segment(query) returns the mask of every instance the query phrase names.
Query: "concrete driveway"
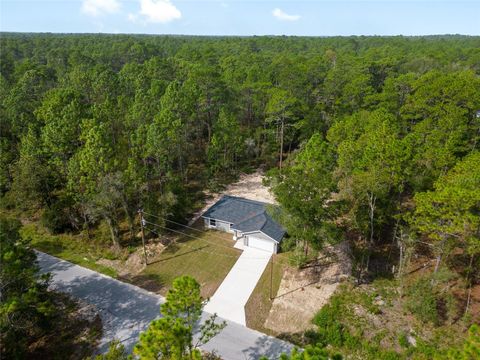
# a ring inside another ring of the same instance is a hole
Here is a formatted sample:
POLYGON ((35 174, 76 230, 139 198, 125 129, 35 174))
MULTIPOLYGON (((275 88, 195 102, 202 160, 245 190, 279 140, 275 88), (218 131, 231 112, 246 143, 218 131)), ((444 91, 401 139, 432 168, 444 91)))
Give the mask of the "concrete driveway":
POLYGON ((266 267, 272 254, 266 251, 248 247, 244 247, 244 251, 238 259, 205 308, 205 312, 216 313, 221 317, 235 322, 242 325, 246 326, 245 313, 245 306, 249 298, 266 267))
MULTIPOLYGON (((151 321, 160 316, 159 305, 164 302, 164 298, 156 294, 149 292, 130 284, 124 283, 112 278, 41 252, 37 252, 37 260, 42 272, 50 272, 52 276, 52 287, 59 291, 65 292, 88 303, 95 305, 100 312, 103 324, 103 332, 97 352, 102 353, 107 351, 109 343, 114 339, 119 339, 130 353, 140 334, 146 329, 151 321)), ((227 326, 220 334, 204 346, 204 350, 215 350, 222 358, 230 360, 252 360, 257 359, 264 355, 269 359, 277 359, 282 352, 290 352, 293 346, 286 342, 250 329, 227 320, 227 326)), ((204 313, 203 319, 211 315, 204 313)))

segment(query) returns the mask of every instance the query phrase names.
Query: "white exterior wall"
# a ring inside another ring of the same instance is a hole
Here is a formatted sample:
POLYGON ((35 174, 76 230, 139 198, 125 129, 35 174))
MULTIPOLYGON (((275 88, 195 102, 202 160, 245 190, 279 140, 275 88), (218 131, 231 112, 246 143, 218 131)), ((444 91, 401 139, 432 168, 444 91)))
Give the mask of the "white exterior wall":
POLYGON ((216 221, 216 229, 222 231, 226 232, 230 232, 230 223, 225 222, 217 220, 216 221))
POLYGON ((256 232, 258 233, 253 233, 246 235, 245 236, 245 240, 244 244, 250 247, 257 248, 275 253, 277 252, 277 246, 276 242, 269 237, 264 234, 260 232, 256 232))
POLYGON ((205 218, 204 221, 205 227, 209 229, 215 229, 221 231, 228 232, 233 234, 235 232, 234 231, 230 229, 230 223, 218 220, 215 219, 216 225, 214 226, 210 225, 210 220, 209 218, 205 218))
POLYGON ((234 234, 232 239, 236 241, 243 238, 244 245, 260 249, 274 253, 277 253, 278 249, 278 243, 268 236, 260 232, 256 232, 248 234, 245 234, 238 230, 231 229, 231 224, 227 222, 218 220, 215 221, 216 225, 214 226, 210 225, 210 218, 204 218, 204 224, 207 229, 213 229, 234 234))

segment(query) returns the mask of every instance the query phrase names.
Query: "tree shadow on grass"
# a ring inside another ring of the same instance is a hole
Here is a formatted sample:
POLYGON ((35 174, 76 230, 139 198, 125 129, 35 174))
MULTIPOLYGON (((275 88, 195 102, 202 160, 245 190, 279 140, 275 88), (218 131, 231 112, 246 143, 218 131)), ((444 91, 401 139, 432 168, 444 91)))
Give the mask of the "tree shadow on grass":
POLYGON ((156 274, 141 274, 125 277, 119 277, 118 280, 127 282, 151 292, 158 293, 165 288, 166 284, 160 275, 156 274))
POLYGON ((65 249, 65 247, 60 242, 42 241, 37 241, 39 242, 35 242, 34 247, 39 249, 50 254, 56 255, 62 253, 65 249))
POLYGON ((290 343, 295 344, 298 346, 305 346, 307 343, 305 338, 305 334, 304 332, 300 332, 292 333, 285 332, 276 335, 277 338, 290 343))
POLYGON ((181 248, 177 246, 177 250, 167 252, 170 254, 171 252, 173 255, 163 258, 148 262, 148 265, 150 265, 163 262, 169 260, 176 258, 192 253, 197 252, 205 248, 209 247, 209 245, 204 245, 206 246, 201 246, 197 248, 189 250, 180 254, 175 254, 176 252, 181 250, 181 248))

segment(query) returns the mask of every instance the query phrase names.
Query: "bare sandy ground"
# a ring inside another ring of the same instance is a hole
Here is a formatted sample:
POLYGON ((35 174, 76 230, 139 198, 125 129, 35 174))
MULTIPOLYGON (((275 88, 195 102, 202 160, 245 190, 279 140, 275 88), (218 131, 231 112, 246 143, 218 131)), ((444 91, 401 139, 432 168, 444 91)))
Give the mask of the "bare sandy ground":
MULTIPOLYGON (((119 276, 123 277, 134 276, 140 274, 145 268, 143 248, 139 247, 135 252, 129 255, 126 261, 120 260, 99 259, 96 263, 105 266, 110 267, 116 270, 119 276)), ((147 258, 150 259, 154 258, 163 251, 166 246, 159 242, 146 242, 146 248, 147 258)))
POLYGON ((351 263, 348 254, 348 248, 345 242, 337 245, 327 248, 321 256, 322 260, 318 266, 301 270, 293 269, 287 269, 285 272, 281 282, 280 287, 264 326, 278 333, 296 333, 301 332, 313 326, 311 320, 321 307, 326 304, 340 283, 350 275, 351 271, 351 263))
POLYGON ((194 214, 193 218, 189 222, 189 226, 193 224, 201 215, 204 212, 224 195, 228 195, 246 198, 252 200, 260 201, 272 204, 277 204, 274 197, 269 188, 263 185, 262 180, 264 176, 263 172, 259 170, 251 174, 241 174, 238 181, 227 186, 227 188, 222 193, 213 193, 207 194, 207 200, 204 207, 194 214))

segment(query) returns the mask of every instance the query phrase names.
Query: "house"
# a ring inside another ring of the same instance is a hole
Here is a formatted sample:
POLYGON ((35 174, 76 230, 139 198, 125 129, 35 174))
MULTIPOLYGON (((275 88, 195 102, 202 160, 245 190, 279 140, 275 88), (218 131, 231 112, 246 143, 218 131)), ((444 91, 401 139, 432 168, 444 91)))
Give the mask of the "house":
POLYGON ((205 227, 209 229, 214 229, 234 234, 232 239, 242 246, 246 246, 263 250, 273 253, 277 253, 279 244, 282 240, 285 234, 285 230, 267 214, 266 209, 268 204, 261 202, 238 197, 224 195, 224 196, 207 210, 202 216, 205 222, 205 227))

